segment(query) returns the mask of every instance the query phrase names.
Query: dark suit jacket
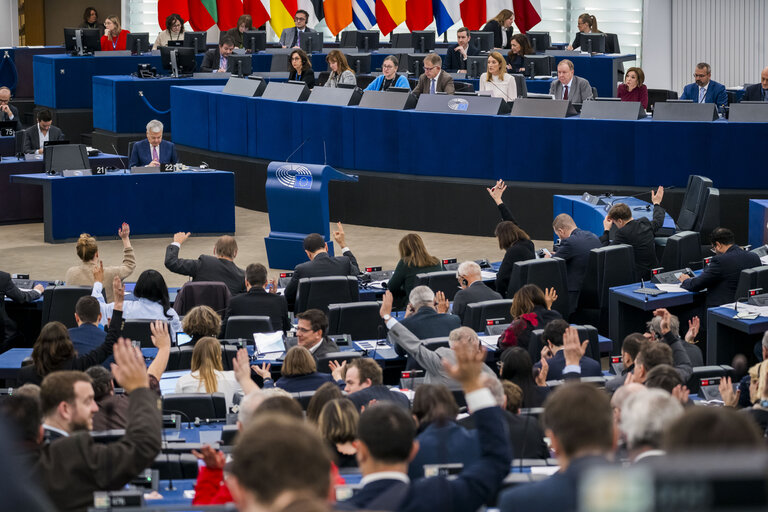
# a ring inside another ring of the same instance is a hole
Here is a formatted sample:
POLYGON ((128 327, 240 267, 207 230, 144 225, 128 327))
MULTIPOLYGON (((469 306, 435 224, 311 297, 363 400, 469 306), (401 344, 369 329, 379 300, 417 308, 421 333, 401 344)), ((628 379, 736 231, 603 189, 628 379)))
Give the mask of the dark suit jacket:
POLYGON ((415 286, 417 274, 441 271, 443 266, 438 262, 438 265, 427 267, 415 267, 408 265, 401 259, 397 264, 393 274, 387 283, 387 288, 392 292, 394 300, 394 306, 397 308, 403 308, 407 305, 409 294, 415 286))
POLYGON ((506 29, 503 29, 501 25, 494 19, 488 21, 482 29, 483 32, 494 32, 494 48, 502 48, 502 30, 506 30, 507 38, 506 45, 503 46, 503 48, 508 49, 510 48, 510 42, 514 32, 513 25, 506 29))
POLYGON ((760 266, 761 262, 758 255, 742 249, 734 244, 723 254, 714 256, 699 276, 688 279, 681 284, 682 288, 692 291, 707 289, 706 300, 706 307, 713 307, 732 302, 736 299, 735 294, 740 275, 742 270, 760 266))
MULTIPOLYGON (((38 124, 36 123, 25 130, 24 145, 24 153, 27 154, 35 153, 40 147, 40 139, 38 131, 38 124)), ((49 129, 49 141, 56 141, 65 140, 65 137, 63 133, 58 127, 52 125, 49 129)))
MULTIPOLYGON (((151 147, 147 138, 133 144, 132 152, 130 156, 129 167, 148 166, 152 161, 151 147)), ((178 162, 178 158, 175 146, 172 142, 163 140, 160 144, 159 149, 159 161, 161 164, 170 163, 175 164, 178 162)))
POLYGON ((291 69, 289 73, 289 80, 297 80, 305 82, 308 88, 312 89, 315 85, 315 80, 314 71, 311 69, 302 72, 300 78, 297 78, 297 73, 295 69, 291 69))
POLYGON ((203 60, 200 66, 200 72, 206 72, 208 73, 219 70, 221 56, 220 55, 220 51, 217 45, 217 47, 206 51, 204 55, 203 60))
POLYGON ((367 405, 372 400, 393 402, 403 407, 408 411, 410 408, 410 402, 406 395, 397 391, 390 390, 387 386, 381 385, 373 385, 369 387, 353 393, 347 396, 356 406, 358 410, 367 405))
POLYGON ((487 286, 481 281, 476 281, 468 287, 457 292, 454 298, 452 309, 452 313, 460 317, 463 324, 466 308, 468 304, 490 300, 502 299, 501 294, 493 290, 487 286))
MULTIPOLYGON (((15 131, 19 131, 22 130, 22 125, 18 111, 18 109, 12 105, 9 104, 8 106, 11 111, 13 115, 13 119, 16 123, 15 131)), ((7 114, 3 111, 0 111, 0 121, 9 121, 7 114)))
MULTIPOLYGON (((546 459, 550 457, 550 454, 546 444, 543 439, 544 434, 536 418, 528 415, 517 415, 505 410, 504 415, 508 429, 511 448, 514 459, 525 458, 546 459)), ((458 421, 458 424, 469 430, 473 430, 476 428, 475 423, 471 415, 458 421)))
POLYGON ((3 351, 11 347, 6 347, 6 330, 8 331, 7 336, 12 337, 15 330, 15 323, 8 317, 4 306, 6 296, 17 302, 23 303, 35 301, 41 296, 39 292, 35 290, 27 291, 22 291, 18 289, 7 272, 0 271, 0 351, 3 351))
POLYGON ((461 463, 468 466, 480 457, 480 449, 478 439, 475 431, 469 431, 455 422, 451 421, 441 426, 434 423, 426 427, 416 438, 419 442, 419 451, 409 465, 408 474, 412 480, 424 477, 424 464, 433 464, 461 463))
MULTIPOLYGON (((295 26, 284 29, 281 33, 280 38, 280 45, 290 48, 296 46, 296 35, 298 30, 295 26)), ((304 33, 308 33, 315 32, 311 28, 305 26, 304 33)))
POLYGON ((192 277, 192 281, 214 281, 224 283, 229 289, 232 295, 236 295, 245 292, 244 271, 231 261, 210 255, 200 255, 197 260, 179 258, 179 247, 173 244, 169 244, 166 250, 165 261, 166 268, 173 272, 192 277))
MULTIPOLYGON (((444 92, 448 94, 452 94, 455 92, 455 88, 453 78, 446 72, 441 70, 441 71, 437 78, 436 87, 436 92, 444 92)), ((417 97, 421 94, 430 94, 430 78, 429 80, 424 72, 419 78, 418 82, 412 92, 417 97)))
POLYGON ((641 218, 633 220, 620 229, 616 230, 614 240, 609 240, 609 232, 605 231, 600 238, 602 245, 627 244, 632 246, 634 251, 636 279, 650 280, 650 269, 659 266, 655 251, 654 233, 664 224, 665 210, 659 205, 654 205, 652 222, 645 218, 641 218))
POLYGON ((281 388, 290 393, 309 391, 314 391, 325 383, 334 381, 330 374, 316 372, 311 374, 298 376, 282 376, 275 382, 268 380, 264 382, 264 389, 275 387, 281 388))
MULTIPOLYGON (((467 70, 467 61, 462 57, 461 52, 455 50, 459 44, 454 44, 449 47, 444 63, 443 69, 449 72, 454 72, 458 70, 467 70)), ((467 56, 476 56, 480 53, 478 49, 470 44, 467 49, 467 56)))
MULTIPOLYGON (((416 313, 402 320, 400 323, 421 340, 439 337, 447 337, 452 330, 461 326, 461 321, 458 316, 450 314, 440 314, 432 308, 424 306, 420 308, 416 313)), ((406 369, 421 369, 421 366, 416 362, 414 358, 408 356, 407 352, 390 338, 390 342, 400 356, 407 357, 407 362, 406 369)))
POLYGON ((69 336, 78 354, 85 354, 97 348, 104 343, 106 336, 106 332, 98 326, 84 322, 81 326, 69 329, 69 336))
POLYGON ((293 310, 298 289, 299 280, 303 278, 330 276, 357 276, 359 273, 358 263, 351 251, 347 251, 343 256, 338 256, 331 258, 329 254, 325 252, 318 253, 313 260, 297 265, 294 270, 294 273, 289 283, 286 287, 284 293, 288 303, 289 310, 293 310))
POLYGON ((230 301, 229 306, 226 312, 223 326, 226 326, 226 320, 231 316, 250 315, 269 316, 272 324, 273 329, 287 331, 291 329, 291 323, 288 314, 287 303, 284 296, 270 293, 262 288, 256 287, 252 287, 248 292, 234 297, 230 301))
POLYGON ((320 346, 314 351, 313 355, 316 361, 329 353, 338 352, 339 348, 335 342, 325 337, 321 342, 320 346))
MULTIPOLYGON (((709 81, 704 99, 704 103, 715 103, 719 111, 728 104, 728 99, 726 89, 724 85, 712 80, 709 81)), ((682 94, 680 97, 681 100, 691 100, 695 103, 698 103, 699 93, 699 87, 696 83, 692 83, 685 86, 682 94)))
POLYGON ((566 269, 567 287, 569 292, 571 308, 575 309, 578 303, 578 296, 583 283, 588 264, 590 251, 602 245, 598 237, 593 233, 576 228, 567 239, 562 239, 560 244, 553 256, 564 259, 566 263, 566 269))
MULTIPOLYGON (((549 370, 547 376, 547 380, 558 380, 563 379, 563 371, 565 367, 565 354, 564 350, 559 350, 552 358, 548 360, 549 366, 549 370)), ((581 373, 581 377, 602 376, 602 370, 599 362, 584 355, 580 361, 581 373)), ((541 368, 541 362, 539 361, 533 366, 536 368, 541 368)))
POLYGON ((745 89, 745 93, 741 100, 742 101, 764 101, 762 83, 758 83, 749 86, 745 89))

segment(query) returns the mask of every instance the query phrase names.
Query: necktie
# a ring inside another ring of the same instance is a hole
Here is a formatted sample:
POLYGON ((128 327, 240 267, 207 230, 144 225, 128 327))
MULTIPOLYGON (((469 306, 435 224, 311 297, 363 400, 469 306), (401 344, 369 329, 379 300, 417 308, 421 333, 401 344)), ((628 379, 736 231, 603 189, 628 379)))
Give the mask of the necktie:
POLYGON ((430 92, 430 94, 435 94, 436 92, 436 81, 435 79, 431 79, 430 92))
POLYGON ((567 84, 564 88, 563 100, 568 100, 568 87, 567 84))
POLYGON ((768 102, 768 89, 762 89, 763 97, 763 101, 768 102))
POLYGON ((698 104, 699 103, 704 103, 705 96, 706 92, 706 90, 704 87, 700 87, 698 104))
POLYGON ((220 70, 226 70, 227 68, 227 58, 225 57, 221 57, 220 60, 220 70))
POLYGON ((297 28, 296 42, 296 46, 300 46, 300 38, 301 30, 300 32, 297 28))
POLYGON ((157 146, 153 146, 152 149, 152 157, 153 161, 158 161, 159 163, 159 158, 157 148, 157 146))

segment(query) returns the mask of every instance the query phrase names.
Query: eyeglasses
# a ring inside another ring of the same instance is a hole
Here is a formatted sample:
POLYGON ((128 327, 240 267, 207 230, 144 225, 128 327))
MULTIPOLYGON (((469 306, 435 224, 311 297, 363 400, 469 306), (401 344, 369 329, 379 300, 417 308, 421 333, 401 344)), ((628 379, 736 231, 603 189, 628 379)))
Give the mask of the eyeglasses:
POLYGON ((390 68, 388 69, 395 68, 395 66, 391 64, 383 64, 381 69, 390 68))
POLYGON ((695 73, 693 74, 694 78, 703 78, 707 76, 707 74, 699 74, 695 73))
POLYGON ((437 66, 428 67, 424 66, 424 71, 431 71, 437 67, 437 66))
POLYGON ((297 327, 296 330, 303 333, 314 332, 313 330, 309 328, 297 327))

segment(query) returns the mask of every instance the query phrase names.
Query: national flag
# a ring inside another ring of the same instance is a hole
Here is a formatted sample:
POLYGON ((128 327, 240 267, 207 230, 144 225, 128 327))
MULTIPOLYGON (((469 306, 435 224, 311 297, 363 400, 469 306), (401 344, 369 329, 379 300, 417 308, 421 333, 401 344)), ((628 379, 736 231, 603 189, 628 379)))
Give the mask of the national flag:
POLYGON ((375 12, 378 25, 380 30, 383 35, 387 35, 398 26, 406 20, 406 0, 376 0, 375 12))
POLYGON ((432 0, 406 0, 406 24, 411 31, 424 30, 428 25, 432 23, 433 18, 432 5, 432 0))
POLYGON ((217 0, 189 0, 189 22, 194 31, 206 31, 217 22, 218 18, 217 9, 217 0))
POLYGON ((353 17, 352 0, 324 0, 323 5, 324 13, 326 24, 331 32, 334 36, 341 32, 343 29, 353 22, 353 17))
POLYGON ((518 27, 521 33, 525 33, 542 21, 542 10, 540 0, 513 0, 515 16, 515 23, 518 27))
POLYGON ((366 30, 370 29, 376 24, 375 7, 375 0, 353 0, 352 4, 353 16, 353 21, 358 30, 366 30))
POLYGON ((460 4, 460 0, 433 0, 433 11, 438 35, 442 35, 445 32, 452 26, 461 20, 460 4))
POLYGON ((188 0, 158 0, 158 24, 162 30, 166 30, 166 20, 168 16, 175 13, 181 16, 183 20, 189 20, 189 9, 188 0))
POLYGON ((298 7, 297 0, 270 0, 270 24, 276 34, 280 35, 284 29, 295 26, 294 17, 298 7))
POLYGON ((243 10, 244 14, 249 14, 252 18, 253 27, 257 28, 265 24, 270 20, 269 6, 269 0, 243 0, 243 10))
POLYGON ((217 25, 222 32, 228 30, 237 26, 238 19, 243 13, 243 5, 242 0, 217 0, 217 15, 218 13, 217 25))
POLYGON ((298 9, 303 9, 309 13, 309 17, 307 21, 307 27, 314 28, 317 23, 324 18, 323 4, 322 0, 297 0, 298 9))
POLYGON ((485 0, 461 0, 460 7, 461 17, 463 25, 470 30, 479 30, 487 22, 486 13, 486 7, 485 0))
POLYGON ((494 18, 504 9, 507 9, 515 13, 513 6, 513 0, 486 0, 485 10, 486 12, 486 20, 494 18))

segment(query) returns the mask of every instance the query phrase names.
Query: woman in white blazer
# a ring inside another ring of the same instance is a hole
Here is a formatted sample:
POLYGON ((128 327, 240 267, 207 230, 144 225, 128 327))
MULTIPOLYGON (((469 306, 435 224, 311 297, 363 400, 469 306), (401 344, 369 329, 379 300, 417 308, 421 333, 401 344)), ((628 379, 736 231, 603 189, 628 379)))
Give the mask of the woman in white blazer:
POLYGON ((480 88, 480 92, 489 91, 492 97, 498 97, 502 98, 506 101, 514 101, 517 97, 517 89, 515 79, 512 75, 506 73, 506 63, 501 53, 494 51, 489 54, 486 74, 481 76, 479 82, 480 88))

